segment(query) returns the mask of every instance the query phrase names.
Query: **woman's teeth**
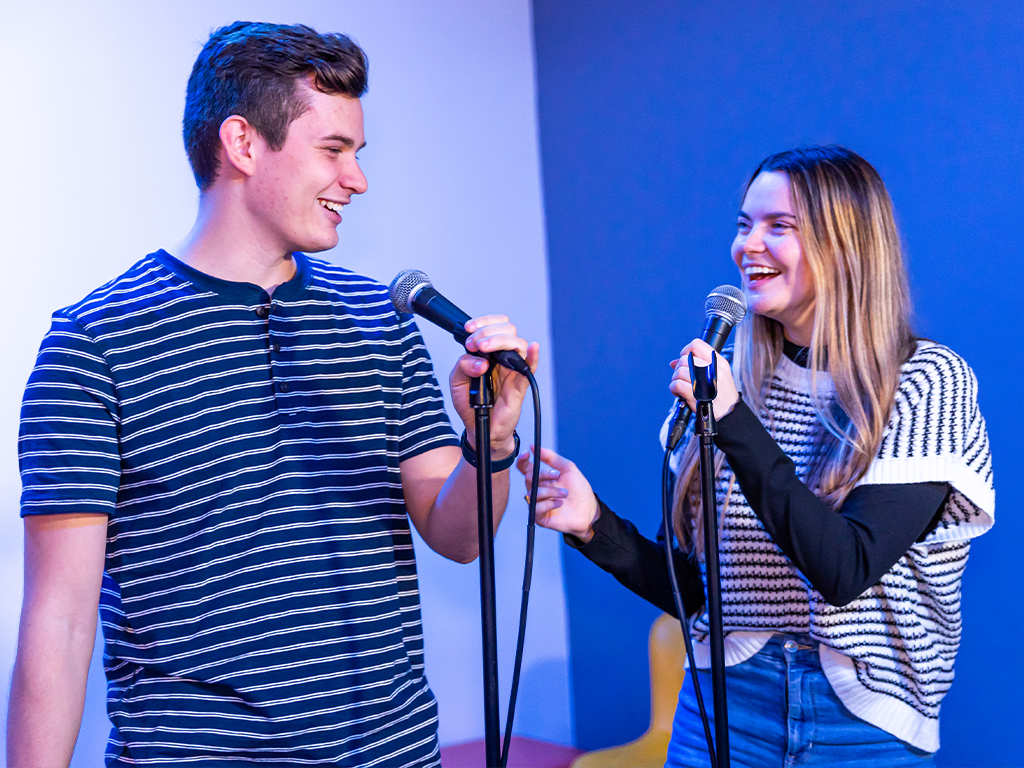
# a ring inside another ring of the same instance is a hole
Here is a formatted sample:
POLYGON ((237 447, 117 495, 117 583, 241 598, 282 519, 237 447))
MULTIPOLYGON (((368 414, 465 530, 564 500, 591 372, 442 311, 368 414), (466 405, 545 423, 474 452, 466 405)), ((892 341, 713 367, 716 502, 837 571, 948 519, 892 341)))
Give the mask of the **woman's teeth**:
POLYGON ((745 275, 749 281, 756 281, 770 278, 782 273, 779 270, 764 266, 748 266, 743 269, 745 275))

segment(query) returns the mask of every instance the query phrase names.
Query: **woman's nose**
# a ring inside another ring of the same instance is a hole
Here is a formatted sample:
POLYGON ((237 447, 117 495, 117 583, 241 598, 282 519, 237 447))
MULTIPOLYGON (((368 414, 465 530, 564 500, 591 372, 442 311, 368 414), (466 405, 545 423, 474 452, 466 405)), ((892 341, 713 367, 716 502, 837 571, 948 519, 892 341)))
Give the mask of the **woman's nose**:
POLYGON ((765 248, 761 227, 754 227, 743 239, 741 246, 741 250, 746 253, 751 253, 762 252, 765 248))

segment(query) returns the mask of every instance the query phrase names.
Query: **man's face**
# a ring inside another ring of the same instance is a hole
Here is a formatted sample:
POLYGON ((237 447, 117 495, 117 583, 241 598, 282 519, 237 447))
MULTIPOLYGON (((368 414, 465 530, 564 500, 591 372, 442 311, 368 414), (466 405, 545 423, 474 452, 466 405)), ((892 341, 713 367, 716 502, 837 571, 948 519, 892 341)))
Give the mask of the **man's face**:
POLYGON ((247 203, 268 250, 316 252, 332 248, 339 242, 336 228, 342 220, 341 209, 355 195, 367 191, 367 181, 358 164, 356 153, 364 146, 363 117, 360 99, 323 93, 303 83, 298 87, 305 89, 310 108, 290 124, 285 142, 280 151, 273 151, 257 136, 258 158, 247 203))

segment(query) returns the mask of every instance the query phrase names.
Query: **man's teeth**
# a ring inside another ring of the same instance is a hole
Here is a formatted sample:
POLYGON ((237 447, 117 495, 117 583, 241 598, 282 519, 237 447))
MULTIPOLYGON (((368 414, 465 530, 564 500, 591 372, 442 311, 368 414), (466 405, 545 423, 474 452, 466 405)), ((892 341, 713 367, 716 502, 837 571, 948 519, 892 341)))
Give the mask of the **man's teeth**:
POLYGON ((781 273, 779 270, 763 266, 749 266, 744 269, 744 274, 748 276, 773 276, 781 273))
POLYGON ((323 199, 318 199, 318 201, 321 206, 340 214, 343 208, 343 204, 325 200, 323 199))

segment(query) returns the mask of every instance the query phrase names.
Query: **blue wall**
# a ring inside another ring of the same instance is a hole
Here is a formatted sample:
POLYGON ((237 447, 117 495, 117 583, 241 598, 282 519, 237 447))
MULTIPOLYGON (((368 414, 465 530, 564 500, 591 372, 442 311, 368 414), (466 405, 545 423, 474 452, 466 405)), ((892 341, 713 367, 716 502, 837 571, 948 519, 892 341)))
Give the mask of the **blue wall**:
MULTIPOLYGON (((918 332, 952 346, 976 369, 993 445, 998 503, 996 529, 976 542, 964 585, 964 635, 955 684, 943 707, 940 766, 1017 764, 1024 716, 1018 704, 1024 669, 1016 639, 1022 634, 1020 481, 1022 416, 1015 394, 1024 368, 1019 343, 1019 299, 1024 292, 1022 223, 1024 168, 1024 13, 1019 2, 967 4, 959 2, 691 2, 534 0, 534 11, 560 450, 579 464, 608 503, 652 534, 657 529, 659 452, 655 437, 667 406, 668 362, 701 327, 703 299, 712 286, 737 280, 728 255, 742 183, 763 155, 798 144, 838 142, 857 150, 875 164, 890 188, 908 251, 918 332)), ((645 730, 648 719, 646 633, 656 612, 577 555, 565 555, 577 744, 589 749, 626 741, 645 730)))

